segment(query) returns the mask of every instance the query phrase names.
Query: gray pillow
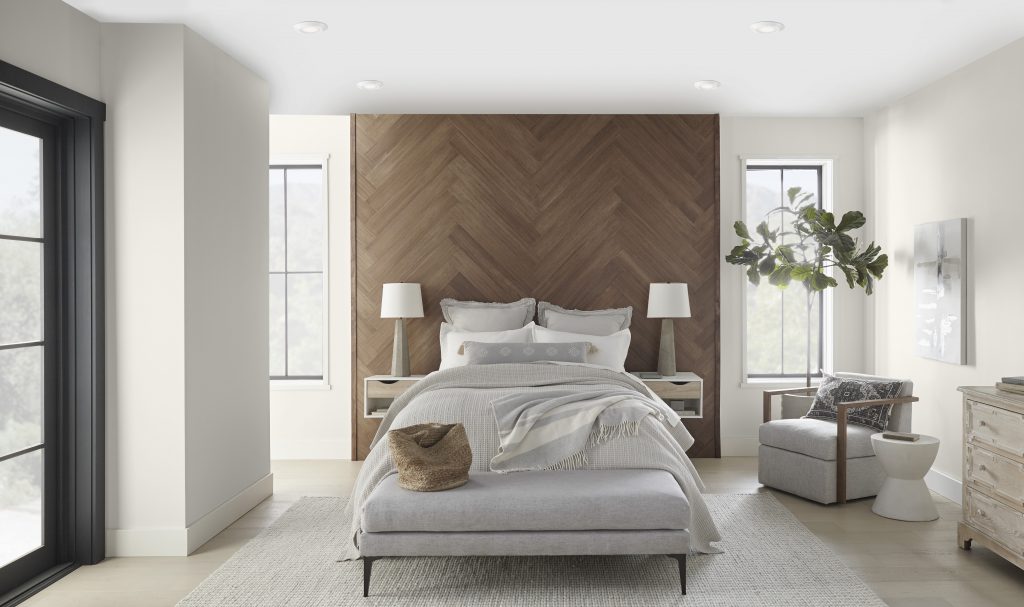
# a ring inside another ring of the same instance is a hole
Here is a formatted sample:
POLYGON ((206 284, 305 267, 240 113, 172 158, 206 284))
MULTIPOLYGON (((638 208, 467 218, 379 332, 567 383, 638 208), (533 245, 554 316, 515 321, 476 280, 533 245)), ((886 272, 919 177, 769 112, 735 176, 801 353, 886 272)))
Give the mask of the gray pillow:
POLYGON ((538 305, 538 324, 549 329, 565 332, 602 336, 607 336, 629 327, 631 322, 632 307, 600 310, 569 310, 548 302, 541 301, 538 305))
POLYGON ((559 343, 489 343, 468 341, 463 344, 464 351, 469 365, 478 364, 525 363, 543 361, 574 362, 585 363, 591 344, 587 342, 559 343))
POLYGON ((446 321, 458 330, 465 331, 488 332, 512 330, 521 328, 532 322, 537 302, 531 298, 525 298, 515 302, 507 303, 488 303, 472 301, 460 301, 446 297, 440 303, 443 315, 446 321))
MULTIPOLYGON (((903 382, 897 381, 889 382, 858 380, 831 376, 826 374, 816 394, 813 405, 805 417, 837 421, 837 410, 836 403, 895 398, 899 395, 903 382)), ((887 428, 893 405, 889 404, 848 410, 848 422, 883 431, 887 428)))

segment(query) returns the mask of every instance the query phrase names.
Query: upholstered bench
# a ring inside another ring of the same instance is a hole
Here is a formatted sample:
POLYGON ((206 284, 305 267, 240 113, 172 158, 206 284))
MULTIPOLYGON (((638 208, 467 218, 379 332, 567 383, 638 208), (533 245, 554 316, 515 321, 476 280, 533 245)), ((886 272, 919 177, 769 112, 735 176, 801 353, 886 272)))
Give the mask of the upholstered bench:
POLYGON ((682 594, 686 594, 686 554, 689 549, 689 504, 675 479, 667 471, 642 469, 525 472, 508 474, 485 472, 471 473, 469 483, 458 488, 439 492, 415 492, 400 488, 396 474, 384 479, 363 504, 358 542, 364 565, 364 596, 368 596, 372 562, 381 557, 422 556, 503 556, 664 554, 678 560, 682 594))

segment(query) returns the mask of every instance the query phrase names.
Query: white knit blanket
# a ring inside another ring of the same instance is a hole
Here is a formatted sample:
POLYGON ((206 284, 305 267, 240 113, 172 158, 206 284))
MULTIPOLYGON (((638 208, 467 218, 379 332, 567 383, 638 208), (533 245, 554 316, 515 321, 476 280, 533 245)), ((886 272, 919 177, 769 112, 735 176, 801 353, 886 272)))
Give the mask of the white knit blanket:
MULTIPOLYGON (((508 396, 556 391, 586 393, 628 390, 643 396, 653 396, 643 384, 628 374, 590 366, 535 363, 529 364, 473 365, 435 372, 422 379, 393 402, 381 424, 371 446, 371 450, 359 473, 347 510, 354 536, 341 559, 357 559, 360 555, 357 543, 363 503, 381 481, 398 472, 388 449, 388 442, 382 439, 390 429, 428 422, 461 423, 465 426, 473 454, 472 471, 487 471, 500 446, 497 427, 490 402, 508 396)), ((720 552, 710 544, 720 540, 720 534, 711 518, 701 492, 704 486, 685 452, 695 441, 681 423, 671 428, 648 414, 640 420, 636 438, 603 441, 588 448, 582 469, 660 469, 672 473, 690 503, 691 521, 689 529, 692 552, 705 553, 720 552)))
POLYGON ((490 462, 491 471, 508 472, 553 469, 579 469, 587 464, 587 450, 607 440, 638 437, 641 419, 652 416, 670 428, 679 424, 679 415, 661 400, 640 394, 635 390, 620 389, 589 392, 559 391, 515 394, 491 401, 500 440, 499 452, 490 462))

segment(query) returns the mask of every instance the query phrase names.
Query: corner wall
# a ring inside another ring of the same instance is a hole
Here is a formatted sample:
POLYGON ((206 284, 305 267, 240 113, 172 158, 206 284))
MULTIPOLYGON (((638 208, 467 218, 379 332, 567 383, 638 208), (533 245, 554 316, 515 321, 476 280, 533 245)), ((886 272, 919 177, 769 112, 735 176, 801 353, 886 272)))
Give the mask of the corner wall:
POLYGON ((914 405, 913 431, 937 436, 942 443, 930 479, 932 488, 959 502, 962 449, 962 399, 956 388, 962 385, 991 385, 1003 376, 1024 374, 1024 313, 1024 283, 1021 279, 1020 233, 1024 222, 1024 205, 1021 201, 1021 168, 1024 164, 1024 78, 1024 39, 985 57, 882 110, 866 123, 866 149, 873 173, 874 214, 879 220, 878 235, 891 253, 887 279, 881 281, 876 302, 876 359, 879 372, 913 378, 920 403, 914 405), (967 297, 968 365, 952 365, 916 356, 913 344, 914 318, 913 231, 914 224, 960 217, 968 218, 967 297))
POLYGON ((270 156, 299 155, 329 156, 327 181, 328 193, 328 327, 329 335, 328 388, 298 389, 272 388, 270 394, 270 446, 272 459, 351 459, 351 201, 350 178, 351 173, 350 116, 307 116, 273 115, 270 119, 270 156))
MULTIPOLYGON (((723 117, 721 121, 721 249, 718 262, 721 266, 721 436, 723 456, 757 456, 757 429, 762 421, 762 389, 781 387, 776 384, 744 384, 742 375, 743 345, 742 337, 743 283, 746 279, 740 269, 725 263, 724 256, 738 242, 732 226, 741 217, 742 205, 741 157, 764 158, 810 158, 834 160, 834 207, 837 214, 850 210, 864 210, 863 167, 863 121, 858 118, 747 118, 723 117)), ((865 308, 869 305, 863 291, 852 291, 842 283, 834 291, 834 314, 835 370, 863 373, 868 370, 866 348, 865 308)), ((877 220, 868 214, 868 230, 877 220)))

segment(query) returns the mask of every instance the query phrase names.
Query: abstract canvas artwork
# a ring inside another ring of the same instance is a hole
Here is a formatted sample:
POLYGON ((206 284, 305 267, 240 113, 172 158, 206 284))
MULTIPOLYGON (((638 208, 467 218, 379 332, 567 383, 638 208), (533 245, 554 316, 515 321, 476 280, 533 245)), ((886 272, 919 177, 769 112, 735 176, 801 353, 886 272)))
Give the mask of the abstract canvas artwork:
POLYGON ((914 252, 915 300, 915 351, 920 356, 954 364, 966 364, 966 346, 964 312, 966 293, 965 235, 966 219, 954 219, 945 221, 915 225, 914 252))

